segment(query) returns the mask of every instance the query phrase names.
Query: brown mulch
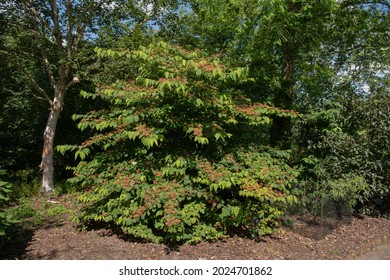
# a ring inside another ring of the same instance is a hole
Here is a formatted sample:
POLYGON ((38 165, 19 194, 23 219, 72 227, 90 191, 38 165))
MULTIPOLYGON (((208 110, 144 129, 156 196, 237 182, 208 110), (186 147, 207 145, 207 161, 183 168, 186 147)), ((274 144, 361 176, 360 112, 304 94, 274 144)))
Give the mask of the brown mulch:
POLYGON ((296 218, 293 226, 284 228, 285 233, 270 237, 266 237, 258 241, 251 240, 243 237, 233 236, 227 240, 211 243, 205 242, 195 245, 184 245, 173 248, 164 245, 129 241, 114 234, 108 230, 79 231, 74 224, 67 220, 61 225, 57 224, 42 226, 31 231, 24 244, 12 244, 13 248, 9 247, 4 249, 9 251, 7 258, 28 259, 84 260, 82 259, 95 260, 105 259, 116 260, 120 259, 163 260, 188 260, 192 259, 199 260, 265 259, 276 260, 292 260, 319 259, 326 260, 357 259, 377 245, 390 242, 390 219, 363 216, 359 217, 352 217, 346 221, 342 222, 334 219, 324 220, 313 223, 310 219, 296 218), (23 250, 17 247, 23 246, 23 250))

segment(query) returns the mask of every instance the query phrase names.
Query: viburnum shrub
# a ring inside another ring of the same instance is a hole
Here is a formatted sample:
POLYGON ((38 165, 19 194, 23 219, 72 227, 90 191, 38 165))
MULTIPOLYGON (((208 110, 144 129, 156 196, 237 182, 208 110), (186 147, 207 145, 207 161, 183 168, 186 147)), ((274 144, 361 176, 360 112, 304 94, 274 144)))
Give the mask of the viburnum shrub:
POLYGON ((75 116, 79 121, 78 127, 83 130, 89 129, 96 134, 78 146, 59 146, 58 151, 73 150, 81 160, 74 170, 75 177, 70 180, 76 183, 81 183, 85 190, 78 200, 85 204, 79 220, 84 223, 103 222, 133 236, 155 242, 194 243, 204 240, 214 240, 225 236, 230 228, 239 228, 256 236, 273 233, 277 228, 285 207, 297 201, 289 189, 296 183, 297 172, 286 164, 288 152, 263 148, 259 143, 259 130, 270 123, 270 115, 295 117, 296 113, 252 102, 236 89, 238 84, 248 81, 246 68, 229 69, 218 61, 218 57, 208 57, 199 52, 188 52, 176 46, 160 43, 134 51, 97 49, 98 56, 112 58, 111 63, 125 59, 133 61, 138 68, 134 79, 126 81, 121 80, 109 85, 99 85, 95 93, 81 93, 87 98, 102 98, 110 104, 108 109, 75 116))

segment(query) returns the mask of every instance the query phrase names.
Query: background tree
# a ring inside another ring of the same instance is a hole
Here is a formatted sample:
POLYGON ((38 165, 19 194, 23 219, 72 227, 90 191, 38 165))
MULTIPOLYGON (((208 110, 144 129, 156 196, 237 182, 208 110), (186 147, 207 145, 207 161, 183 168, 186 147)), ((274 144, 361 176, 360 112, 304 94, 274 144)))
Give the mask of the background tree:
MULTIPOLYGON (((296 129, 299 133, 297 146, 305 168, 302 179, 307 182, 308 195, 316 193, 327 196, 334 190, 355 190, 347 195, 351 199, 358 197, 360 201, 353 210, 373 212, 377 210, 386 211, 389 189, 388 184, 389 176, 386 172, 388 163, 382 156, 388 149, 388 141, 383 138, 389 132, 383 126, 388 122, 386 104, 388 97, 385 88, 389 81, 389 51, 390 37, 388 33, 389 13, 388 3, 381 1, 342 1, 334 13, 327 41, 311 60, 318 66, 300 77, 299 91, 306 94, 300 94, 299 105, 306 116, 296 129), (382 130, 376 130, 376 137, 371 134, 374 124, 382 130), (361 182, 352 186, 345 183, 361 182), (321 189, 315 190, 319 184, 323 184, 321 189), (360 176, 362 180, 352 180, 360 176), (379 122, 378 114, 382 115, 379 122)), ((349 205, 349 201, 341 201, 345 205, 349 205)))
POLYGON ((139 2, 127 1, 72 1, 68 0, 52 1, 33 1, 24 0, 20 1, 3 1, 2 14, 9 23, 14 23, 10 30, 10 41, 16 41, 21 39, 28 40, 29 44, 22 45, 26 48, 16 48, 15 44, 9 42, 6 47, 8 58, 28 79, 39 97, 47 101, 49 105, 49 116, 44 131, 42 157, 40 167, 43 172, 42 190, 45 194, 53 191, 53 148, 57 124, 64 106, 65 95, 72 86, 80 81, 80 75, 78 71, 82 65, 83 61, 80 57, 80 47, 84 38, 94 39, 97 35, 97 31, 103 26, 115 26, 122 23, 126 19, 126 24, 131 25, 148 20, 152 14, 160 9, 162 1, 143 1, 139 2), (47 84, 43 83, 36 75, 28 65, 31 61, 36 62, 47 75, 47 84), (34 51, 27 50, 30 45, 34 51), (148 4, 154 4, 149 10, 148 4))
MULTIPOLYGON (((36 147, 42 145, 39 137, 44 127, 44 118, 42 112, 44 112, 46 107, 33 95, 37 93, 30 85, 29 79, 18 70, 9 58, 9 54, 5 51, 11 44, 14 49, 18 44, 21 50, 34 53, 34 49, 29 45, 30 41, 20 35, 19 40, 13 40, 7 35, 11 33, 11 27, 7 20, 6 14, 0 14, 1 33, 0 44, 0 58, 2 62, 0 66, 0 143, 0 166, 5 167, 11 172, 19 169, 28 169, 36 165, 39 160, 39 152, 36 147)), ((35 61, 29 61, 25 66, 36 75, 38 80, 43 81, 45 76, 43 70, 35 64, 35 61)))

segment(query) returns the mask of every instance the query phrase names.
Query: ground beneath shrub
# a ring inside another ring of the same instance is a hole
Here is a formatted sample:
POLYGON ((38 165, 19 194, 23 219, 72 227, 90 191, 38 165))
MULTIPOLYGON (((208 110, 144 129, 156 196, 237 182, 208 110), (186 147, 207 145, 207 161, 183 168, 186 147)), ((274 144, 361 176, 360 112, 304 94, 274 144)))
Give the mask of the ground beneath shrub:
MULTIPOLYGON (((318 219, 314 223, 312 219, 300 217, 292 217, 293 226, 282 228, 285 232, 276 236, 268 237, 255 241, 243 237, 233 236, 227 240, 211 243, 205 242, 195 245, 184 245, 173 248, 163 245, 131 241, 104 229, 88 231, 80 231, 69 219, 65 219, 61 224, 46 221, 44 225, 24 233, 24 237, 6 244, 2 256, 9 259, 60 260, 99 260, 103 259, 118 260, 194 260, 228 260, 249 259, 294 260, 317 259, 327 260, 356 259, 390 259, 390 219, 361 216, 359 217, 352 217, 341 222, 336 219, 318 219)), ((70 202, 60 201, 65 204, 70 202)))

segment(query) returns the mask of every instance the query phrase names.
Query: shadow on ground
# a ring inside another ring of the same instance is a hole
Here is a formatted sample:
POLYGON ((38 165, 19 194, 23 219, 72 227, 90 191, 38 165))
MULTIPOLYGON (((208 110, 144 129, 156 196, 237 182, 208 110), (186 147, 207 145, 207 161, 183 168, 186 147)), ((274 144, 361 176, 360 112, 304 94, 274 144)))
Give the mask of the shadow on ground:
POLYGON ((324 239, 325 237, 341 227, 351 225, 352 220, 352 216, 343 217, 343 219, 331 218, 320 218, 314 219, 310 217, 306 217, 296 217, 292 231, 293 231, 305 237, 318 241, 324 239))
POLYGON ((8 260, 15 259, 22 259, 25 254, 34 234, 34 230, 30 228, 26 228, 21 225, 15 225, 7 234, 8 238, 6 239, 0 240, 0 259, 10 259, 8 260))

